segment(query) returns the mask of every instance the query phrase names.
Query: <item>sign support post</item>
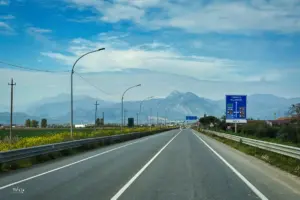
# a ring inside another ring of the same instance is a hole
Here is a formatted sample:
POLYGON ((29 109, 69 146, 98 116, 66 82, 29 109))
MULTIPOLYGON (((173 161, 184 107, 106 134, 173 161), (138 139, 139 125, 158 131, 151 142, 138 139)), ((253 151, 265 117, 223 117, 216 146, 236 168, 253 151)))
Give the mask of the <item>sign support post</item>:
POLYGON ((237 123, 235 123, 235 133, 237 133, 237 123))

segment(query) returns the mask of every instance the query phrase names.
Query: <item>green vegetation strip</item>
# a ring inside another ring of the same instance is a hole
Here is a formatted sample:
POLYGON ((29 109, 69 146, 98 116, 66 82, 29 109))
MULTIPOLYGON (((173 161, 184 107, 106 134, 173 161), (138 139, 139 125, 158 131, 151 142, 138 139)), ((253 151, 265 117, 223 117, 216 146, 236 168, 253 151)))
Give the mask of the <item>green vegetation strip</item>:
POLYGON ((238 142, 221 137, 215 135, 204 131, 200 132, 219 141, 236 149, 249 155, 253 156, 266 162, 281 169, 297 176, 300 177, 300 160, 286 156, 279 154, 254 147, 238 142))
POLYGON ((258 137, 254 135, 246 134, 244 132, 240 132, 236 133, 232 131, 225 131, 221 129, 216 129, 212 130, 215 131, 228 134, 244 137, 251 138, 251 139, 260 140, 268 142, 276 143, 279 144, 292 146, 296 147, 300 147, 300 143, 294 143, 290 141, 286 140, 284 140, 281 138, 275 138, 265 137, 258 137))
MULTIPOLYGON (((25 148, 43 145, 56 143, 74 140, 89 138, 93 138, 97 137, 124 134, 135 132, 141 132, 150 131, 150 127, 140 127, 138 128, 124 128, 122 133, 120 129, 106 129, 102 130, 100 129, 95 131, 88 129, 74 129, 76 130, 73 134, 73 138, 70 137, 70 132, 54 132, 46 133, 42 131, 38 134, 37 130, 33 136, 29 136, 29 130, 23 129, 24 133, 19 136, 13 136, 11 144, 8 136, 3 137, 3 139, 0 139, 0 152, 7 151, 15 149, 25 148)), ((160 127, 153 127, 151 130, 155 131, 156 130, 160 130, 160 127)))
MULTIPOLYGON (((107 144, 99 143, 96 143, 92 144, 86 145, 76 148, 64 150, 43 155, 36 156, 31 158, 21 160, 5 163, 0 164, 0 173, 3 173, 23 168, 29 167, 33 165, 42 163, 55 159, 71 155, 78 153, 81 153, 86 151, 104 146, 109 145, 107 142, 107 144)), ((95 137, 96 136, 112 135, 121 134, 120 130, 112 132, 103 132, 103 130, 99 131, 97 131, 93 134, 81 135, 82 137, 91 136, 95 137)), ((25 144, 25 146, 29 145, 24 143, 24 141, 28 142, 28 138, 32 140, 38 138, 42 139, 42 143, 44 141, 52 142, 53 144, 53 141, 49 140, 50 135, 48 136, 41 136, 29 138, 27 137, 21 139, 25 139, 19 144, 25 144)), ((142 132, 150 131, 150 129, 148 128, 137 128, 131 129, 127 128, 123 130, 123 133, 142 132)), ((154 128, 152 128, 151 133, 153 130, 153 134, 159 133, 164 131, 168 129, 154 128)), ((75 134, 78 140, 80 135, 75 134)), ((54 134, 55 138, 59 134, 54 134)), ((37 143, 41 144, 41 140, 37 143)), ((65 137, 64 132, 62 135, 65 137)), ((120 142, 119 140, 115 143, 120 142)), ((1 148, 1 144, 0 142, 0 146, 1 148)))

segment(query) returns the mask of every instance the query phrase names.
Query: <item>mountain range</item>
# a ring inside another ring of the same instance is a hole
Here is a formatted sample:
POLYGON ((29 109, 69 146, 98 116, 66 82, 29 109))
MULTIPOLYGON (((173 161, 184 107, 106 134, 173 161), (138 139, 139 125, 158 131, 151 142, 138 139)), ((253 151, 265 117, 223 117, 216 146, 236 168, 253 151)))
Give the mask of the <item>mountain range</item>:
MULTIPOLYGON (((125 117, 137 117, 137 113, 139 113, 139 123, 146 123, 150 116, 156 123, 157 115, 159 120, 164 120, 165 117, 169 120, 184 120, 186 115, 191 115, 202 116, 205 114, 221 117, 225 111, 225 100, 213 100, 201 97, 198 96, 191 92, 182 93, 182 92, 174 91, 165 98, 154 98, 143 102, 141 112, 140 109, 141 101, 125 101, 124 103, 125 117)), ((25 112, 14 112, 14 123, 19 124, 23 124, 26 119, 32 119, 41 120, 41 118, 47 118, 49 123, 68 123, 70 116, 70 98, 69 94, 61 94, 54 97, 44 99, 33 104, 28 107, 25 112)), ((104 111, 105 118, 105 122, 110 123, 119 123, 121 119, 121 103, 117 102, 112 102, 93 98, 86 95, 82 95, 80 96, 74 96, 74 123, 93 123, 95 114, 95 104, 96 100, 99 102, 97 116, 101 118, 104 111)), ((256 94, 252 95, 249 95, 247 100, 248 106, 248 117, 256 119, 273 119, 276 117, 286 116, 288 110, 291 105, 300 102, 300 98, 293 98, 289 99, 268 94, 256 94)), ((0 112, 0 124, 9 124, 9 112, 0 112)))

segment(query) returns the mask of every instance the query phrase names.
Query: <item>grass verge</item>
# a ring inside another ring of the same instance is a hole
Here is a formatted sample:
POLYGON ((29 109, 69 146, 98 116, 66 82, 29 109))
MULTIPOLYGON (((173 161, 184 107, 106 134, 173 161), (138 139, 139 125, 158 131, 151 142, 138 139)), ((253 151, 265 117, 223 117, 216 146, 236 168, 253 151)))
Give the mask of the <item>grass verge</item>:
MULTIPOLYGON (((124 128, 122 133, 120 129, 108 129, 102 130, 100 129, 95 131, 89 132, 85 132, 84 128, 83 130, 82 128, 82 132, 74 132, 72 138, 70 137, 70 133, 68 132, 64 132, 52 134, 43 134, 30 137, 12 137, 12 142, 10 143, 9 137, 5 137, 4 139, 0 140, 0 152, 12 150, 37 146, 56 143, 68 141, 88 138, 92 138, 104 136, 109 136, 113 135, 126 134, 134 132, 145 132, 150 131, 150 127, 140 127, 136 128, 124 128)), ((153 126, 152 131, 161 130, 161 128, 159 127, 154 127, 153 126)))
MULTIPOLYGON (((4 163, 0 163, 0 174, 13 171, 18 169, 30 167, 33 165, 42 163, 59 158, 67 156, 85 152, 89 150, 116 143, 119 143, 123 141, 119 140, 116 140, 114 141, 109 141, 105 144, 101 142, 99 143, 95 143, 87 145, 82 146, 77 148, 63 150, 58 152, 48 153, 50 154, 41 155, 30 158, 25 159, 11 162, 4 163)), ((159 130, 153 130, 150 134, 155 134, 166 131, 171 129, 163 129, 159 130)), ((139 139, 137 138, 136 138, 134 139, 139 139)))
POLYGON ((217 136, 213 134, 203 131, 200 132, 219 141, 236 149, 249 155, 253 156, 270 164, 290 173, 299 177, 300 177, 300 160, 283 155, 268 151, 254 147, 245 144, 217 136))
POLYGON ((289 141, 285 141, 281 139, 277 138, 262 137, 258 137, 254 135, 247 134, 240 132, 236 133, 232 131, 216 130, 212 130, 215 131, 228 134, 235 135, 243 137, 245 137, 253 139, 260 140, 268 142, 276 143, 279 144, 292 146, 296 147, 300 147, 300 143, 294 143, 289 141))

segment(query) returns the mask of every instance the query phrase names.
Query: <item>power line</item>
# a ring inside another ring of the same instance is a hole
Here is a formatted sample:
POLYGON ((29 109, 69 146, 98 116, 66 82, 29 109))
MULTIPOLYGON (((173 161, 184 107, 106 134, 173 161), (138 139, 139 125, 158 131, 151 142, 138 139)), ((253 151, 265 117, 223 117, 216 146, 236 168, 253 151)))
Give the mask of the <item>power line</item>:
POLYGON ((17 68, 28 70, 33 71, 43 72, 52 73, 59 73, 70 72, 69 70, 63 71, 58 71, 44 70, 33 68, 26 67, 18 65, 5 62, 1 61, 0 62, 2 64, 3 64, 17 68))
POLYGON ((86 79, 78 73, 76 72, 74 72, 74 73, 87 83, 92 86, 96 89, 105 94, 110 96, 112 95, 103 90, 98 87, 86 79))
MULTIPOLYGON (((43 72, 52 73, 61 73, 70 72, 69 70, 63 71, 58 71, 44 70, 33 68, 26 67, 14 64, 9 63, 2 61, 0 61, 1 64, 3 64, 17 68, 33 71, 43 72)), ((73 72, 77 75, 83 80, 87 83, 92 86, 96 89, 105 94, 110 96, 112 95, 103 90, 98 87, 92 83, 90 82, 79 74, 80 73, 75 72, 73 72)))

